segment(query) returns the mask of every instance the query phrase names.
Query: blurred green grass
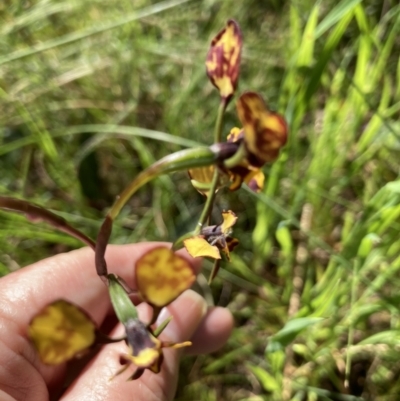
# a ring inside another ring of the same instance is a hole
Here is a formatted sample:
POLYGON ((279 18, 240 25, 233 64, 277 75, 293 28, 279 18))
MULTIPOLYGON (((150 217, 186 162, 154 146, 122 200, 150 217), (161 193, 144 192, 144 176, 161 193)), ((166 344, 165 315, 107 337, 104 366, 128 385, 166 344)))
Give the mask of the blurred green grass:
MULTIPOLYGON (((256 196, 243 189, 234 193, 223 192, 217 201, 220 209, 232 208, 240 217, 234 232, 241 244, 212 287, 215 303, 232 309, 237 327, 227 346, 216 354, 184 359, 177 400, 396 400, 399 396, 399 278, 400 220, 399 144, 400 77, 399 6, 394 0, 290 1, 148 1, 32 1, 28 2, 3 2, 0 6, 0 129, 0 193, 24 198, 55 211, 94 238, 111 201, 137 173, 157 159, 181 147, 211 142, 219 96, 205 77, 204 59, 210 40, 229 18, 237 19, 244 34, 244 48, 239 92, 249 88, 263 94, 271 107, 285 114, 290 126, 290 139, 278 162, 265 168, 268 178, 264 192, 256 196)), ((173 240, 191 228, 201 209, 203 199, 192 189, 184 173, 156 180, 134 196, 116 223, 111 242, 122 243, 149 240, 173 240)), ((1 275, 44 257, 81 246, 78 242, 43 225, 32 225, 20 215, 0 212, 0 271, 1 275)), ((225 119, 225 132, 239 123, 232 103, 225 119)))

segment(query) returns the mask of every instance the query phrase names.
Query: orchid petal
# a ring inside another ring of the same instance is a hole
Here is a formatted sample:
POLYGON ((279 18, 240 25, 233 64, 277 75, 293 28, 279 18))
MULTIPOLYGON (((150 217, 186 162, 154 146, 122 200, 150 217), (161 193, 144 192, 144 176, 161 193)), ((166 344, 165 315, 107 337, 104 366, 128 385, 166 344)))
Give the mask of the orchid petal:
POLYGON ((29 335, 35 346, 43 363, 51 365, 59 364, 68 361, 78 354, 87 349, 95 342, 96 336, 96 327, 85 311, 75 305, 64 300, 57 300, 43 309, 39 314, 34 317, 29 326, 29 335))
POLYGON ((242 46, 242 37, 240 29, 238 25, 235 21, 229 20, 225 28, 218 33, 211 43, 211 46, 207 55, 206 64, 207 73, 213 85, 219 90, 221 97, 227 101, 231 98, 235 91, 237 86, 239 74, 241 50, 242 46))
POLYGON ((152 305, 159 307, 167 305, 179 296, 182 292, 191 287, 195 279, 195 275, 189 262, 169 249, 164 247, 158 247, 149 251, 138 260, 136 266, 136 273, 137 287, 143 299, 152 305))
POLYGON ((193 257, 210 257, 216 259, 220 259, 221 257, 219 251, 217 247, 208 243, 206 239, 202 236, 197 236, 184 240, 184 245, 189 254, 193 257))
POLYGON ((280 114, 270 111, 267 107, 262 97, 258 94, 254 92, 246 92, 240 96, 237 102, 237 112, 244 129, 244 141, 249 154, 248 159, 251 165, 256 167, 260 167, 267 162, 272 162, 278 157, 280 148, 284 146, 287 140, 288 128, 284 119, 280 114))

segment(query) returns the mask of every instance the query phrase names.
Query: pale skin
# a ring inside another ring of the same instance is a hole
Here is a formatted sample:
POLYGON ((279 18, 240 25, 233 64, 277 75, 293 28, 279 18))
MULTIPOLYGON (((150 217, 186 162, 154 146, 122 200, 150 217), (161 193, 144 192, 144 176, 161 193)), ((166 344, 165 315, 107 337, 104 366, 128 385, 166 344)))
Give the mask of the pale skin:
MULTIPOLYGON (((27 328, 32 317, 48 304, 57 299, 63 298, 76 304, 86 310, 99 327, 107 316, 112 322, 112 310, 106 286, 95 273, 94 256, 92 249, 84 248, 43 260, 3 277, 0 281, 0 401, 43 401, 57 399, 64 401, 123 401, 127 400, 144 401, 156 401, 173 400, 176 390, 180 355, 184 352, 195 354, 213 352, 222 346, 228 338, 233 326, 232 316, 228 310, 220 307, 208 308, 201 296, 191 290, 187 290, 161 313, 160 320, 172 314, 174 318, 161 335, 160 340, 178 342, 192 340, 193 346, 185 350, 164 349, 164 359, 161 371, 158 375, 146 370, 140 379, 133 381, 126 380, 134 371, 134 366, 110 380, 121 367, 118 355, 129 352, 124 341, 103 346, 76 377, 76 365, 47 366, 41 363, 35 350, 27 337, 27 328), (72 383, 65 389, 65 376, 73 376, 72 383)), ((150 243, 107 247, 106 259, 110 271, 122 277, 134 288, 134 265, 136 260, 148 250, 160 244, 150 243)), ((149 306, 142 304, 138 308, 140 317, 144 322, 149 316, 149 306)), ((115 337, 123 334, 123 327, 118 323, 110 332, 115 337)), ((199 271, 199 262, 189 258, 195 270, 199 271)))

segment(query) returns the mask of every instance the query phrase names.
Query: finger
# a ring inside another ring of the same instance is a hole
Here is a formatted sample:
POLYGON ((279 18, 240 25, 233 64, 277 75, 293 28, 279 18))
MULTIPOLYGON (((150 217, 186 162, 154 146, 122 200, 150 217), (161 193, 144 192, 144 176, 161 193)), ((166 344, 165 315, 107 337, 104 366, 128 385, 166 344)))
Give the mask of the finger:
POLYGON ((232 315, 228 309, 220 307, 216 307, 214 308, 210 308, 196 331, 191 339, 193 345, 185 350, 185 353, 190 355, 208 353, 214 352, 223 346, 228 339, 233 329, 234 323, 232 315))
MULTIPOLYGON (((127 346, 123 342, 115 344, 110 344, 104 347, 86 368, 82 374, 70 387, 61 401, 75 401, 99 399, 104 400, 112 400, 159 401, 172 400, 175 395, 178 372, 179 354, 178 350, 170 349, 163 349, 164 357, 160 373, 156 374, 150 371, 146 370, 141 378, 135 381, 126 382, 127 378, 132 374, 135 368, 131 367, 125 372, 111 380, 108 380, 122 367, 119 363, 119 355, 128 352, 127 346)), ((159 338, 164 341, 182 342, 191 338, 203 319, 206 309, 206 305, 204 299, 193 291, 189 290, 184 292, 181 296, 165 309, 164 318, 173 315, 173 319, 159 338)), ((122 328, 120 324, 113 335, 120 335, 122 328)), ((139 314, 142 320, 148 319, 143 315, 140 307, 139 314)))

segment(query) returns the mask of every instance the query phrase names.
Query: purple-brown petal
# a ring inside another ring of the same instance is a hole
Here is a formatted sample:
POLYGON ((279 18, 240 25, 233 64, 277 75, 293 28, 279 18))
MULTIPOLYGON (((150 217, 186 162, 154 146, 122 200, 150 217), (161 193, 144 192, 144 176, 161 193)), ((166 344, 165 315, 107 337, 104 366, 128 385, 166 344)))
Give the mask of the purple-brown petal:
POLYGON ((285 145, 287 140, 288 128, 285 119, 279 114, 269 110, 261 96, 254 92, 246 92, 240 96, 237 102, 237 112, 244 129, 244 141, 248 154, 248 161, 254 167, 260 167, 265 163, 274 161, 278 157, 280 149, 285 145))
POLYGON ((206 67, 207 73, 212 83, 219 91, 222 98, 228 102, 236 90, 239 76, 240 62, 242 43, 242 37, 240 29, 237 23, 233 20, 229 20, 225 28, 220 31, 212 41, 206 60, 206 67))

